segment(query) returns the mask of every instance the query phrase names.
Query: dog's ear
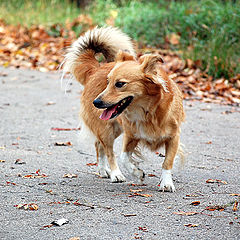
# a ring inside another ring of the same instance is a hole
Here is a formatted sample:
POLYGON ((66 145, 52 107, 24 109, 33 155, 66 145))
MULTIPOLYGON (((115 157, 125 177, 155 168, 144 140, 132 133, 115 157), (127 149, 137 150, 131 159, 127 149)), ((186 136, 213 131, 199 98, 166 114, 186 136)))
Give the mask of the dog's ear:
POLYGON ((116 57, 115 61, 119 62, 128 61, 135 60, 134 56, 133 56, 129 53, 126 51, 119 50, 116 56, 116 57))
POLYGON ((156 54, 147 54, 140 57, 139 61, 142 72, 144 73, 146 78, 159 85, 160 84, 165 92, 168 92, 166 81, 164 79, 162 75, 161 77, 160 70, 160 64, 164 62, 161 56, 156 54))
POLYGON ((141 56, 139 60, 139 62, 141 65, 142 71, 145 72, 145 73, 154 71, 157 67, 158 65, 159 67, 159 63, 164 63, 164 62, 161 56, 157 54, 146 54, 142 56, 141 56))

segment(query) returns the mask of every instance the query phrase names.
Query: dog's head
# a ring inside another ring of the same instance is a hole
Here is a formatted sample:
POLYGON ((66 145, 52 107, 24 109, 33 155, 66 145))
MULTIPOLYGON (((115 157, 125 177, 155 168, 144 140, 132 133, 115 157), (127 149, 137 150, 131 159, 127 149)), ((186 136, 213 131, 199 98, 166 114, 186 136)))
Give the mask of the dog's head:
POLYGON ((147 97, 154 96, 158 96, 164 92, 168 92, 167 81, 167 76, 165 72, 159 68, 163 62, 162 58, 158 55, 154 54, 149 54, 143 55, 137 62, 134 57, 125 52, 120 51, 116 58, 116 63, 114 67, 108 75, 108 83, 107 87, 93 102, 96 108, 105 109, 100 118, 104 120, 108 120, 116 117, 122 113, 129 105, 140 104, 143 100, 147 101, 147 97))

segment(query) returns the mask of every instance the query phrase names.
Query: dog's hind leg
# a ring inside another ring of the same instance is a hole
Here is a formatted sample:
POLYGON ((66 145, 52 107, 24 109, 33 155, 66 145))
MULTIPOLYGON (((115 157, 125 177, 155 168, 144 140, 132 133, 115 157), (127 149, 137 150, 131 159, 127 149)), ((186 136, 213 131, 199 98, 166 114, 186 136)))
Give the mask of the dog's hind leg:
POLYGON ((102 145, 99 141, 96 141, 95 144, 97 159, 98 166, 98 170, 100 177, 104 178, 108 178, 110 177, 110 173, 111 171, 107 165, 107 160, 105 155, 103 146, 102 145))
POLYGON ((171 171, 173 166, 174 160, 178 150, 179 146, 179 135, 174 136, 176 137, 171 138, 165 142, 165 151, 166 151, 165 155, 165 159, 162 166, 162 173, 161 177, 160 190, 165 191, 163 190, 175 192, 175 188, 172 179, 172 175, 171 171))
POLYGON ((137 145, 139 141, 140 140, 135 139, 130 137, 125 134, 124 136, 123 145, 123 150, 121 156, 121 160, 126 169, 134 176, 138 178, 141 182, 144 180, 145 174, 138 166, 137 167, 135 161, 133 161, 132 156, 132 154, 137 145))

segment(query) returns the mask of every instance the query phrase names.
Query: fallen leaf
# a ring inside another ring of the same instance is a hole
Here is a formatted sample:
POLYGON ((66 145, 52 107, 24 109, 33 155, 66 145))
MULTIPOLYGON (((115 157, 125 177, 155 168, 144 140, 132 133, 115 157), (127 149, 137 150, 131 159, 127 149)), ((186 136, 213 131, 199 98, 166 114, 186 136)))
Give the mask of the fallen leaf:
POLYGON ((224 211, 224 207, 222 206, 216 205, 214 206, 210 206, 206 207, 206 210, 211 211, 215 211, 216 210, 220 211, 224 211))
POLYGON ((144 190, 142 189, 130 189, 130 191, 134 193, 138 192, 142 192, 144 190))
POLYGON ((179 44, 180 36, 174 33, 172 33, 169 37, 169 42, 173 45, 178 45, 179 44))
POLYGON ((190 216, 195 215, 200 213, 198 212, 188 212, 180 211, 178 212, 173 212, 173 214, 180 215, 190 216))
POLYGON ((220 180, 216 179, 209 179, 205 181, 207 182, 205 183, 220 183, 227 184, 227 182, 225 181, 220 180))
POLYGON ((131 186, 147 186, 147 184, 141 184, 140 184, 131 183, 127 185, 131 186))
POLYGON ((70 146, 73 144, 69 141, 67 142, 57 142, 53 145, 58 146, 70 146))
POLYGON ((158 177, 154 174, 148 174, 148 177, 158 177))
POLYGON ((57 103, 50 101, 45 105, 55 105, 57 103))
POLYGON ((238 211, 238 201, 236 200, 235 202, 232 210, 235 212, 238 211))
POLYGON ((97 166, 99 164, 95 163, 88 163, 85 165, 90 166, 97 166))
POLYGON ((145 194, 134 192, 136 193, 134 193, 128 196, 131 197, 137 196, 146 197, 151 197, 153 196, 149 194, 145 194))
POLYGON ((23 159, 16 159, 15 164, 20 164, 18 165, 25 164, 27 163, 21 160, 23 159))
POLYGON ((2 163, 6 161, 4 160, 0 160, 1 163, 2 161, 2 163))
POLYGON ((212 141, 208 141, 208 142, 205 143, 207 144, 212 144, 212 141))
POLYGON ((58 131, 77 131, 81 129, 79 128, 51 128, 51 130, 58 131))
POLYGON ((46 225, 39 229, 42 230, 46 230, 44 229, 49 228, 55 226, 52 224, 48 224, 50 225, 46 225))
POLYGON ((17 184, 9 181, 6 181, 7 184, 15 185, 17 184))
POLYGON ((147 227, 143 226, 145 227, 138 227, 138 230, 145 232, 149 232, 148 231, 147 227))
POLYGON ((191 205, 198 206, 200 203, 200 201, 193 201, 191 204, 191 205))
POLYGON ((39 208, 37 204, 33 203, 29 203, 31 204, 24 204, 14 205, 16 208, 21 209, 33 211, 39 210, 37 209, 39 208))
POLYGON ((200 225, 198 224, 184 224, 184 226, 189 227, 198 227, 200 225))
POLYGON ((137 214, 123 214, 124 217, 128 217, 137 216, 137 214))
POLYGON ((57 194, 52 192, 54 191, 50 190, 45 190, 47 194, 48 193, 52 195, 56 195, 57 194))
POLYGON ((230 194, 230 196, 240 196, 240 194, 238 194, 232 193, 234 194, 230 194))
POLYGON ((22 176, 22 178, 41 178, 48 177, 48 176, 44 174, 40 174, 40 170, 39 168, 36 172, 36 175, 29 174, 29 175, 22 176))
POLYGON ((77 175, 76 174, 72 174, 68 173, 69 174, 64 174, 63 178, 77 178, 77 175))

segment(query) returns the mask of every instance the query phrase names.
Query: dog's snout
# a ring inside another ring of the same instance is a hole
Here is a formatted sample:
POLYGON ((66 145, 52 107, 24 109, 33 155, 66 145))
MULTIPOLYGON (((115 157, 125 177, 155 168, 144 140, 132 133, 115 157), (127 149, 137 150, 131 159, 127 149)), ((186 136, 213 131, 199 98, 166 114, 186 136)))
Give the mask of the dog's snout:
POLYGON ((104 104, 105 105, 101 99, 99 98, 98 98, 94 100, 93 103, 96 108, 104 108, 104 104))

